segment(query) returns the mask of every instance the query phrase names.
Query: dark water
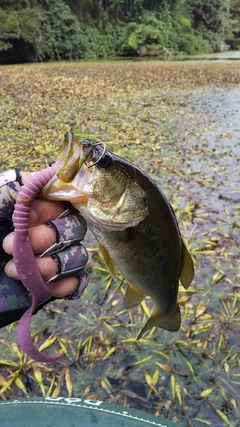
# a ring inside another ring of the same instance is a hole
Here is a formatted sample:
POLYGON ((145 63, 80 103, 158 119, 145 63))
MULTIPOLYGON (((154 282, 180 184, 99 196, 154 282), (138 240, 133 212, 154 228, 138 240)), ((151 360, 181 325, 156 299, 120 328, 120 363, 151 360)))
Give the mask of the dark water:
MULTIPOLYGON (((180 422, 187 427, 223 426, 239 427, 240 359, 239 354, 240 314, 240 264, 239 260, 240 238, 240 88, 209 88, 186 91, 144 91, 122 99, 110 99, 103 113, 99 104, 99 115, 106 114, 106 135, 111 118, 117 122, 118 134, 114 151, 129 159, 142 168, 160 185, 170 200, 176 213, 183 236, 195 261, 195 280, 187 292, 180 288, 180 298, 182 317, 182 328, 174 335, 160 329, 148 334, 138 343, 135 338, 149 315, 151 304, 148 300, 141 307, 126 311, 122 309, 123 295, 120 278, 117 284, 113 283, 100 263, 94 248, 90 253, 89 269, 91 280, 83 299, 70 304, 66 302, 54 303, 46 308, 48 332, 58 333, 58 340, 66 355, 57 369, 45 368, 43 382, 46 390, 52 386, 52 393, 59 385, 62 395, 67 395, 66 366, 72 372, 73 396, 98 399, 134 407, 180 422), (124 111, 124 118, 119 115, 119 110, 124 111)), ((32 375, 24 366, 25 383, 31 395, 42 394, 42 389, 34 383, 32 375)), ((46 328, 46 317, 41 313, 33 318, 33 331, 46 328)), ((1 358, 11 359, 10 347, 0 341, 1 358)), ((16 340, 16 330, 12 334, 6 333, 1 336, 10 342, 10 337, 16 340)), ((91 247, 97 246, 90 237, 91 247)))
MULTIPOLYGON (((153 335, 149 334, 139 343, 133 342, 136 333, 144 322, 144 311, 135 309, 130 312, 122 311, 122 294, 113 287, 105 296, 102 282, 97 274, 91 290, 93 299, 86 311, 90 330, 94 331, 97 321, 101 332, 103 347, 115 349, 111 357, 94 359, 95 346, 87 370, 91 371, 90 389, 98 396, 163 415, 189 426, 222 425, 237 426, 239 417, 240 367, 238 338, 240 330, 240 265, 239 261, 240 231, 240 88, 226 89, 206 88, 175 93, 169 92, 143 93, 129 103, 127 112, 129 123, 134 116, 134 126, 139 128, 139 134, 144 132, 147 136, 131 146, 130 159, 147 171, 158 183, 169 197, 178 217, 183 235, 195 260, 195 281, 189 291, 179 293, 183 298, 189 295, 189 300, 182 305, 183 321, 181 332, 173 335, 157 330, 153 335), (154 137, 154 145, 146 142, 149 135, 154 137), (143 112, 143 105, 147 105, 147 118, 143 112)), ((75 370, 76 393, 82 389, 84 373, 75 370)), ((61 322, 76 327, 77 320, 70 317, 69 311, 61 322)), ((129 156, 129 144, 126 149, 126 156, 129 156)))

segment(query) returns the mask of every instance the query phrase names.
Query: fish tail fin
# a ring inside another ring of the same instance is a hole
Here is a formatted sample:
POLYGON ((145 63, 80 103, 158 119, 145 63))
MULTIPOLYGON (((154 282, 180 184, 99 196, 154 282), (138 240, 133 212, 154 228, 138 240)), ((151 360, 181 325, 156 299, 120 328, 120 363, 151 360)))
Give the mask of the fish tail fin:
POLYGON ((151 316, 148 320, 144 327, 139 334, 137 338, 137 340, 141 339, 144 333, 156 326, 168 331, 175 332, 179 330, 181 323, 181 316, 179 306, 177 305, 176 309, 166 315, 161 315, 156 311, 154 310, 151 316))
POLYGON ((185 245, 182 240, 182 270, 180 275, 180 279, 181 283, 185 289, 189 289, 188 288, 193 280, 194 276, 194 267, 192 259, 190 254, 187 249, 185 245))

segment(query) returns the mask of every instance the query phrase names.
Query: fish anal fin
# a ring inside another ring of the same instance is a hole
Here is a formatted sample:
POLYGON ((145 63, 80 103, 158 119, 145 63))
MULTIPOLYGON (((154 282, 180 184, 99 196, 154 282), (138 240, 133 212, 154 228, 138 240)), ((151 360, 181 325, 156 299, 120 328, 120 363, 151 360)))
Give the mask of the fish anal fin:
POLYGON ((182 270, 180 275, 180 279, 181 283, 185 289, 189 289, 188 288, 193 280, 194 276, 194 267, 193 262, 191 256, 188 251, 184 243, 182 241, 182 270))
POLYGON ((102 258, 107 270, 110 274, 114 281, 115 280, 116 282, 117 278, 118 270, 115 264, 106 248, 99 243, 98 246, 98 253, 100 256, 102 258))
POLYGON ((151 316, 148 320, 144 327, 139 334, 137 338, 137 340, 141 339, 144 333, 146 332, 154 327, 160 327, 160 328, 171 332, 175 332, 179 330, 181 323, 181 316, 179 306, 177 305, 176 309, 168 314, 166 315, 160 315, 157 311, 153 311, 152 315, 151 316))
POLYGON ((124 308, 128 309, 136 306, 139 305, 146 296, 145 294, 144 294, 135 287, 135 285, 130 282, 129 281, 128 286, 125 294, 124 301, 124 308))

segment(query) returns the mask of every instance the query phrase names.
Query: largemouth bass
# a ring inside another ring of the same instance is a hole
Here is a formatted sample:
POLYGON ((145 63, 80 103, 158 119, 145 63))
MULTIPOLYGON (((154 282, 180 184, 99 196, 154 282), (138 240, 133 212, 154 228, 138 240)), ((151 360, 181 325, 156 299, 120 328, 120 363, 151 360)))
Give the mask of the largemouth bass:
POLYGON ((137 338, 141 338, 145 332, 156 326, 169 331, 176 331, 180 328, 181 320, 180 310, 177 301, 179 282, 187 289, 193 280, 194 270, 192 259, 182 239, 175 215, 170 204, 162 192, 149 176, 136 166, 107 150, 105 144, 86 139, 78 139, 69 132, 66 137, 64 147, 59 157, 63 162, 59 172, 44 188, 41 194, 43 198, 53 200, 69 200, 81 213, 99 244, 99 250, 109 272, 115 280, 118 269, 128 281, 127 289, 124 300, 124 308, 131 308, 141 303, 147 295, 153 300, 153 310, 151 316, 137 338))

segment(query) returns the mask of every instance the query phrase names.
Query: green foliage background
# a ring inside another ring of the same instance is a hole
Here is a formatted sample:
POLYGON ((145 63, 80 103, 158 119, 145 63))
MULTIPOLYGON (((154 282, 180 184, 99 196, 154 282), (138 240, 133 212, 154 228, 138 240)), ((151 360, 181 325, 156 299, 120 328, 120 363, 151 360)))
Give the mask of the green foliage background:
POLYGON ((193 54, 219 51, 224 42, 234 49, 238 49, 240 45, 240 0, 114 0, 0 0, 0 63, 8 63, 29 62, 91 58, 103 58, 115 56, 150 56, 169 55, 178 53, 193 54))

